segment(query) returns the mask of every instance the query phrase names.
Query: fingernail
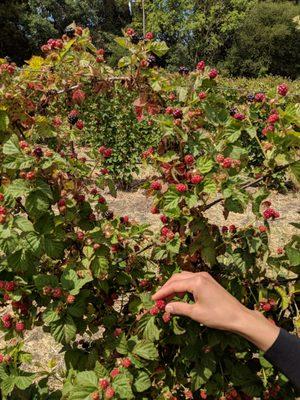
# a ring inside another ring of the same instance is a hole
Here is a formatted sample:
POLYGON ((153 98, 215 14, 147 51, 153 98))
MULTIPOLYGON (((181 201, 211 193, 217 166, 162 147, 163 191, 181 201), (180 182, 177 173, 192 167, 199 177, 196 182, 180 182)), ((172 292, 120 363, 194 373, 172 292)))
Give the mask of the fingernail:
POLYGON ((171 314, 173 311, 173 306, 171 304, 167 304, 165 308, 165 311, 171 314))

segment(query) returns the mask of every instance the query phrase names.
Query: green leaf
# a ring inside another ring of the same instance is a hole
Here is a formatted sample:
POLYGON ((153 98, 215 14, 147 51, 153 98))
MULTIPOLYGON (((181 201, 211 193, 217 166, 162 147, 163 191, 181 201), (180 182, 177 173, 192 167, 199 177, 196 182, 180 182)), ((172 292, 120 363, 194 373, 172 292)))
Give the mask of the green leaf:
POLYGON ((150 47, 150 51, 151 51, 159 57, 161 57, 167 53, 169 49, 166 43, 167 42, 161 41, 163 42, 152 42, 150 47))
POLYGON ((38 290, 42 290, 45 286, 57 287, 58 285, 58 280, 56 276, 52 275, 48 275, 40 274, 42 275, 37 275, 33 277, 34 283, 38 290))
POLYGON ((134 383, 134 387, 136 391, 140 393, 145 391, 151 387, 151 381, 149 376, 146 372, 142 371, 140 371, 134 383))
POLYGON ((281 306, 282 310, 286 310, 289 306, 291 302, 291 298, 290 297, 287 293, 283 287, 276 286, 275 288, 276 292, 280 295, 281 299, 281 306))
POLYGON ((77 330, 76 326, 73 319, 68 313, 67 315, 60 319, 61 320, 56 321, 50 325, 51 333, 55 339, 57 341, 61 343, 68 343, 73 339, 75 338, 77 330))
POLYGON ((108 272, 109 264, 108 259, 104 256, 97 256, 92 260, 91 264, 91 268, 93 272, 94 276, 100 279, 104 277, 107 273, 108 272))
POLYGON ((128 39, 127 39, 124 37, 118 37, 114 38, 115 42, 120 45, 120 46, 124 48, 128 48, 129 47, 129 43, 128 39))
POLYGON ((154 360, 158 359, 158 353, 157 349, 153 343, 149 341, 144 340, 137 343, 132 352, 137 355, 147 360, 154 360))
POLYGON ((300 250, 290 246, 286 246, 288 247, 285 247, 285 251, 287 256, 289 260, 290 265, 292 266, 296 266, 300 265, 300 250))
POLYGON ((49 208, 50 203, 48 197, 45 193, 40 190, 35 190, 29 194, 26 200, 25 207, 27 211, 32 218, 36 219, 43 214, 46 213, 49 208))
POLYGON ((118 67, 121 68, 126 67, 124 66, 129 66, 131 63, 131 58, 129 56, 125 56, 121 58, 118 63, 118 67))
POLYGON ((19 389, 24 390, 26 389, 32 384, 35 377, 35 374, 30 374, 27 376, 17 376, 14 378, 15 384, 19 389))
POLYGON ((129 400, 134 398, 134 396, 131 388, 132 384, 131 380, 127 374, 123 373, 116 376, 113 381, 113 385, 112 385, 115 390, 115 391, 119 396, 122 399, 129 400))
POLYGON ((30 188, 28 182, 22 179, 15 179, 7 188, 6 186, 5 194, 12 196, 14 198, 20 197, 27 196, 30 191, 30 188))
POLYGON ((216 369, 216 361, 213 353, 209 353, 203 355, 198 365, 190 372, 190 376, 192 381, 192 386, 194 390, 198 390, 201 386, 208 382, 208 381, 212 376, 216 369))
MULTIPOLYGON (((18 136, 12 135, 9 140, 4 143, 3 148, 3 154, 8 155, 14 156, 18 156, 22 155, 22 153, 19 146, 19 141, 17 137, 18 136)), ((0 120, 1 118, 1 109, 0 111, 0 120)), ((1 131, 1 127, 0 129, 1 131)))
POLYGON ((206 174, 212 170, 214 163, 214 162, 211 158, 207 157, 200 157, 202 158, 198 158, 196 163, 198 168, 202 174, 206 174))
POLYGON ((109 374, 106 368, 98 361, 97 360, 94 370, 96 374, 98 379, 108 377, 109 374))
POLYGON ((91 396, 90 396, 94 391, 99 390, 98 385, 98 379, 96 373, 93 371, 82 371, 84 372, 79 372, 76 377, 75 384, 72 389, 69 399, 72 400, 91 400, 91 396))
POLYGON ((155 316, 153 316, 149 314, 145 314, 141 319, 139 322, 138 331, 143 333, 143 337, 148 340, 151 341, 159 340, 161 329, 158 328, 155 323, 155 316))
POLYGON ((18 229, 19 229, 24 232, 27 232, 34 231, 34 228, 32 222, 27 219, 29 218, 18 215, 14 217, 14 223, 18 229))
POLYGON ((44 240, 45 251, 48 256, 53 259, 59 259, 63 257, 64 251, 64 246, 65 248, 64 242, 56 240, 54 240, 50 237, 46 236, 45 235, 44 240))
POLYGON ((254 214, 258 216, 259 218, 261 215, 260 210, 260 206, 263 200, 264 201, 269 195, 269 191, 264 187, 263 187, 258 190, 257 190, 253 196, 252 210, 254 214))
POLYGON ((7 131, 9 124, 9 117, 7 111, 3 109, 0 109, 0 131, 4 132, 7 131))

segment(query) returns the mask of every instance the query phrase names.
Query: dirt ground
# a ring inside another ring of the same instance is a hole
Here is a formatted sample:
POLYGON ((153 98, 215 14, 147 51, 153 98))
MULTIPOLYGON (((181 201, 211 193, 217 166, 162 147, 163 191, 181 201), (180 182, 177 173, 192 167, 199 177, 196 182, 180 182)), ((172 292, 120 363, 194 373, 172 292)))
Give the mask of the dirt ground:
MULTIPOLYGON (((33 360, 31 364, 26 366, 26 370, 30 371, 53 370, 53 375, 50 385, 54 388, 60 388, 64 369, 63 355, 61 352, 61 346, 55 342, 49 334, 43 333, 42 328, 37 328, 25 334, 25 350, 29 351, 33 356, 33 360)), ((271 223, 271 246, 274 250, 288 242, 292 235, 296 233, 296 228, 290 225, 290 222, 300 222, 300 194, 295 192, 291 192, 286 195, 275 193, 271 194, 270 199, 274 208, 280 212, 280 218, 271 223)), ((154 215, 149 211, 151 206, 151 199, 147 198, 143 189, 139 189, 134 191, 128 192, 119 191, 117 199, 107 195, 106 197, 116 215, 129 215, 131 219, 141 222, 148 223, 154 228, 160 226, 159 215, 154 215)), ((230 213, 227 221, 225 221, 222 213, 222 205, 217 205, 207 211, 207 216, 210 221, 220 226, 234 223, 237 226, 243 226, 253 221, 253 215, 249 208, 245 214, 238 214, 230 213)), ((3 343, 0 337, 0 344, 3 343)))

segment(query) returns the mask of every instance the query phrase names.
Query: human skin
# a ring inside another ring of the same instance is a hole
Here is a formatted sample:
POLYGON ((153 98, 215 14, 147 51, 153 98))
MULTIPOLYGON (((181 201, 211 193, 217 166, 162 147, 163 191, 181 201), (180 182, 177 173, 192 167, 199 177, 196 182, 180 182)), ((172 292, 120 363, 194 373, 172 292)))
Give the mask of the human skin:
POLYGON ((166 305, 166 312, 176 315, 180 315, 189 317, 194 320, 209 327, 230 332, 235 333, 247 339, 263 351, 267 351, 276 340, 281 329, 275 325, 263 316, 260 312, 248 309, 229 293, 209 274, 205 272, 194 273, 190 272, 183 272, 174 275, 152 296, 153 300, 165 299, 170 300, 175 296, 181 296, 186 293, 191 293, 194 298, 194 303, 187 303, 182 301, 170 302, 166 305))

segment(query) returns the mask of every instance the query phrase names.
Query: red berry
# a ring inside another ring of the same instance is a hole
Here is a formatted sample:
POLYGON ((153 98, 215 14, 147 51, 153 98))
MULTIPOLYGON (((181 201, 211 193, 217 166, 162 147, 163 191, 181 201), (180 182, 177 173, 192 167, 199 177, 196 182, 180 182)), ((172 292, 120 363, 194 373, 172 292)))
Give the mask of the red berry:
POLYGON ((22 322, 17 322, 15 326, 15 330, 18 332, 23 332, 25 329, 25 324, 22 322))
POLYGON ((106 389, 108 387, 109 383, 107 379, 100 379, 98 383, 99 387, 102 389, 106 389))
POLYGON ((190 180, 191 183, 194 184, 198 184, 202 182, 204 178, 203 177, 202 175, 196 174, 197 175, 193 175, 190 180))
POLYGON ((122 366, 126 368, 129 368, 132 364, 131 360, 128 358, 124 358, 122 361, 122 366))
POLYGON ((121 217, 121 222, 124 224, 128 224, 129 222, 129 216, 125 215, 126 216, 121 217))
POLYGON ((183 184, 177 184, 176 187, 177 191, 181 193, 183 193, 187 191, 188 189, 187 185, 183 184))
POLYGON ((8 290, 6 291, 11 292, 15 290, 16 286, 15 282, 11 281, 7 282, 5 284, 5 290, 8 290))
POLYGON ((263 93, 257 93, 255 96, 255 101, 258 102, 264 102, 266 98, 265 94, 263 93))
POLYGON ((4 196, 1 192, 0 194, 0 201, 3 202, 4 200, 4 196))
POLYGON ((206 92, 201 92, 198 94, 198 98, 201 100, 202 100, 206 99, 207 95, 206 92))
POLYGON ((73 295, 69 294, 66 299, 67 304, 71 304, 75 302, 76 297, 73 295))
POLYGON ((200 395, 201 399, 207 399, 207 395, 206 390, 202 389, 200 391, 200 395))
POLYGON ((279 119, 279 115, 277 113, 273 113, 275 114, 271 114, 268 118, 267 121, 271 124, 272 124, 276 123, 279 119))
POLYGON ((128 28, 126 31, 126 35, 128 36, 132 36, 136 33, 135 32, 133 28, 128 28))
POLYGON ((236 231, 237 230, 235 225, 231 225, 229 226, 229 230, 231 233, 235 233, 236 231))
POLYGON ((164 323, 169 323, 171 319, 171 314, 166 312, 165 312, 162 317, 164 323))
POLYGON ((267 227, 263 225, 260 225, 262 226, 258 226, 260 227, 258 228, 261 233, 263 233, 267 231, 267 227))
POLYGON ((108 148, 103 151, 103 155, 105 158, 109 158, 112 154, 112 149, 110 148, 108 148))
POLYGON ((113 378, 120 374, 120 372, 119 368, 115 368, 110 372, 110 376, 113 378))
POLYGON ((106 149, 107 148, 103 145, 99 147, 98 151, 100 154, 104 154, 104 152, 106 149))
POLYGON ((168 221, 168 217, 164 216, 166 215, 161 215, 160 219, 162 223, 166 224, 168 221))
POLYGON ((146 39, 149 40, 153 40, 154 38, 154 34, 152 32, 148 32, 145 36, 146 39))
POLYGON ((153 316, 157 315, 159 312, 160 311, 158 307, 157 306, 153 306, 150 310, 150 314, 153 316))
POLYGON ((222 163, 223 162, 225 158, 222 154, 218 154, 216 157, 216 161, 219 163, 222 163))
POLYGON ((83 103, 86 97, 85 92, 80 89, 78 89, 74 91, 72 95, 72 99, 75 103, 79 105, 83 103))
POLYGON ((209 73, 209 78, 211 79, 215 79, 218 75, 218 71, 216 69, 212 69, 209 73))
POLYGON ((171 107, 167 107, 165 110, 165 114, 172 115, 173 113, 173 108, 171 107))
POLYGON ((108 175, 109 174, 109 170, 106 168, 102 168, 100 171, 102 175, 108 175))
POLYGON ((263 310, 267 312, 271 310, 271 307, 270 303, 266 303, 262 305, 263 310))
POLYGON ((62 297, 62 295, 63 293, 61 288, 54 288, 52 291, 52 297, 54 298, 58 298, 62 297))
POLYGON ((165 226, 161 229, 161 232, 162 236, 167 237, 169 232, 170 232, 169 228, 165 226))
POLYGON ((4 328, 9 329, 13 326, 12 325, 11 321, 3 321, 3 324, 4 328))
POLYGON ((91 396, 91 400, 100 400, 100 396, 98 391, 97 393, 96 391, 92 393, 91 396))
POLYGON ((108 399, 112 399, 114 397, 115 393, 115 391, 112 387, 108 387, 105 392, 105 398, 108 399))
POLYGON ((234 119, 239 120, 241 121, 245 119, 245 115, 241 113, 235 113, 233 116, 234 119))
POLYGON ((183 115, 183 113, 181 109, 175 109, 174 108, 173 113, 174 118, 178 119, 182 119, 183 115))
POLYGON ((120 328, 116 328, 114 332, 114 336, 117 337, 121 335, 122 333, 122 329, 120 328))
POLYGON ((223 162, 222 163, 222 167, 228 169, 232 167, 232 159, 230 158, 225 158, 223 162))
POLYGON ((162 186, 160 182, 159 181, 155 181, 151 183, 151 189, 159 191, 157 190, 161 190, 162 186))
POLYGON ((83 240, 85 236, 84 232, 80 231, 78 233, 77 231, 76 237, 77 235, 77 240, 82 241, 83 240))
POLYGON ((221 230, 222 230, 222 233, 227 233, 228 231, 228 227, 227 226, 223 226, 221 230))
POLYGON ((277 88, 277 91, 279 95, 283 96, 287 96, 286 95, 288 92, 288 86, 284 83, 280 84, 277 88))
POLYGON ((155 303, 156 307, 160 310, 164 310, 166 305, 165 301, 163 300, 157 300, 155 303))
POLYGON ((198 70, 203 71, 205 68, 205 61, 201 60, 203 61, 199 61, 196 67, 197 69, 198 70))
POLYGON ((192 165, 193 164, 195 160, 193 156, 194 155, 189 155, 191 154, 187 155, 184 157, 184 160, 185 164, 190 165, 192 165))
POLYGON ((76 125, 76 127, 80 130, 82 130, 84 127, 84 122, 82 120, 78 120, 75 125, 76 125))
POLYGON ((105 204, 106 203, 106 199, 102 196, 99 196, 98 201, 99 204, 105 204))
POLYGON ((154 206, 152 206, 150 210, 152 214, 158 214, 159 212, 159 211, 158 207, 154 206))
POLYGON ((11 315, 9 314, 4 314, 1 318, 2 322, 9 322, 11 319, 11 315))
POLYGON ((5 287, 5 281, 0 281, 0 289, 4 289, 5 287))
POLYGON ((3 354, 0 354, 0 363, 3 363, 4 359, 4 358, 3 354))
POLYGON ((36 175, 34 171, 31 171, 27 173, 26 176, 26 180, 29 180, 30 181, 35 179, 36 175))
POLYGON ((282 247, 278 247, 280 248, 277 248, 277 254, 280 255, 284 253, 284 249, 282 247))

